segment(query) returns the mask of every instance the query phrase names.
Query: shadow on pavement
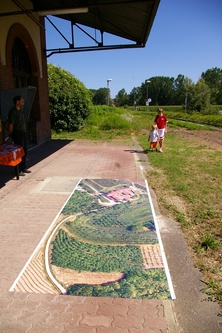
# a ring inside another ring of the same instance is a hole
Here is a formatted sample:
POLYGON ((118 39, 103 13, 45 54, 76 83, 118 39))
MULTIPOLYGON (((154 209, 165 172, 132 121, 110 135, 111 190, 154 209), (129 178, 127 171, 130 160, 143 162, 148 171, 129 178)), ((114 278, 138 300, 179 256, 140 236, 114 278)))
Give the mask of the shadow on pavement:
MULTIPOLYGON (((71 142, 73 140, 51 140, 47 142, 35 147, 28 150, 27 159, 27 167, 30 168, 34 165, 38 163, 46 158, 59 150, 71 142)), ((8 181, 12 180, 17 181, 18 181, 15 176, 15 168, 13 167, 8 166, 0 165, 0 188, 4 187, 8 181)))
POLYGON ((146 154, 150 151, 148 150, 139 150, 132 149, 128 150, 124 150, 125 152, 136 153, 146 154))

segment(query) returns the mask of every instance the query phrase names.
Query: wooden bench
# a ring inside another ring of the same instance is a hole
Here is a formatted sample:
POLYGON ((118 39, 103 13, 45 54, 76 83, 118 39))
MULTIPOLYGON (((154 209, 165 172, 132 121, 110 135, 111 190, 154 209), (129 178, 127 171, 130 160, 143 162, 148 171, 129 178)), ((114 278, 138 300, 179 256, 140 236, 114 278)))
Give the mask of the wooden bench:
POLYGON ((12 144, 1 144, 0 147, 0 165, 4 165, 13 166, 15 167, 15 172, 17 180, 19 180, 19 164, 22 160, 22 157, 25 155, 22 147, 18 145, 12 144))

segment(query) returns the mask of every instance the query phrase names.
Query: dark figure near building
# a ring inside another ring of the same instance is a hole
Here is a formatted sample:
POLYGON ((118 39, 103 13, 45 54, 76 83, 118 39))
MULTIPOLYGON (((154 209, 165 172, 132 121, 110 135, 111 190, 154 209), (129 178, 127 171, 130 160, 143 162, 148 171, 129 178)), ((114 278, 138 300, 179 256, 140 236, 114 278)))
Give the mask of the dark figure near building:
POLYGON ((31 171, 27 169, 26 164, 27 146, 26 129, 26 125, 23 112, 22 109, 24 105, 24 99, 20 96, 15 96, 13 99, 14 104, 13 108, 9 111, 8 118, 8 130, 12 139, 15 144, 22 146, 25 154, 22 159, 21 163, 19 165, 19 176, 25 176, 25 173, 30 173, 31 171))

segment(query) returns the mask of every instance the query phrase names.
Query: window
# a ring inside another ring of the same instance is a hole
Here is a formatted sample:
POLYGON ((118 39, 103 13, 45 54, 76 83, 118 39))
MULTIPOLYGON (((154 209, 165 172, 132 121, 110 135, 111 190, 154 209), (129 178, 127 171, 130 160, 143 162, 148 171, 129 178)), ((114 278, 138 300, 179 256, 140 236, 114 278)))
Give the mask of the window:
POLYGON ((18 88, 25 87, 31 85, 31 79, 32 73, 31 66, 29 58, 28 53, 25 46, 19 37, 16 37, 16 38, 13 45, 12 54, 12 64, 13 74, 14 88, 18 88))

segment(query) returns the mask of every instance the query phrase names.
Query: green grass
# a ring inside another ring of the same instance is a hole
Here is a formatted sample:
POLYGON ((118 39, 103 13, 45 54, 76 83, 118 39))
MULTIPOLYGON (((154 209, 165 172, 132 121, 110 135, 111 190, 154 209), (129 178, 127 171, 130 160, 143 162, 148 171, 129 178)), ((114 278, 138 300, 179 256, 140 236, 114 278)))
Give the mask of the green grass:
POLYGON ((207 251, 211 249, 215 250, 219 248, 220 246, 219 242, 216 240, 214 236, 210 234, 207 234, 203 236, 203 240, 202 240, 199 245, 203 250, 203 248, 207 250, 207 251))
POLYGON ((170 119, 169 121, 169 125, 172 126, 177 127, 181 127, 186 128, 190 130, 213 130, 215 129, 211 126, 199 124, 193 123, 191 122, 178 120, 170 119))
POLYGON ((132 117, 131 114, 129 119, 123 109, 118 108, 114 108, 106 106, 96 106, 92 108, 90 115, 85 122, 85 124, 82 129, 76 132, 70 132, 64 131, 60 133, 56 133, 56 131, 52 130, 52 139, 82 139, 99 140, 110 141, 118 137, 130 137, 131 133, 132 121, 132 117))

